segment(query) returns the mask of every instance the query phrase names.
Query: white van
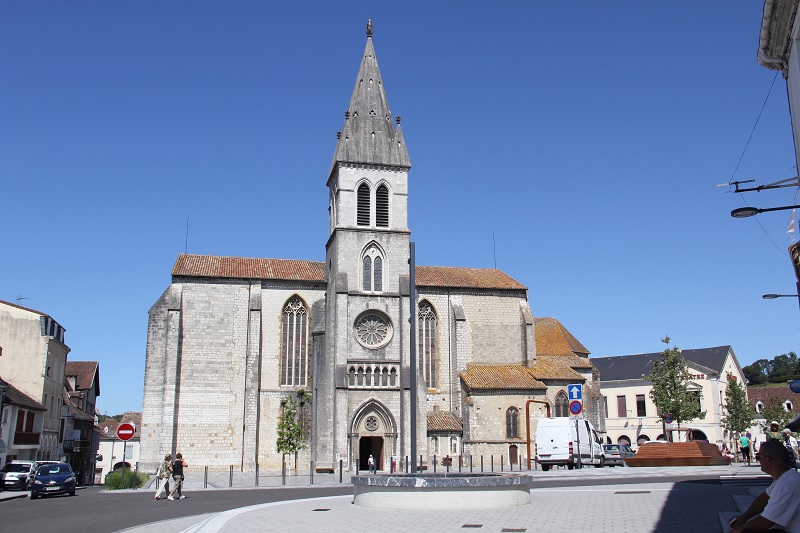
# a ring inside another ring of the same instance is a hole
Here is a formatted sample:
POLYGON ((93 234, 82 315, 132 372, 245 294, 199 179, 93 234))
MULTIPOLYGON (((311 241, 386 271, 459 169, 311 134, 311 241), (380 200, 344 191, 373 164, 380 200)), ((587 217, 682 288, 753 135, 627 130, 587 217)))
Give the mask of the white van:
POLYGON ((543 471, 548 471, 552 465, 566 465, 568 469, 591 464, 598 468, 602 468, 605 464, 605 457, 601 441, 591 422, 582 417, 577 418, 563 417, 550 417, 538 419, 535 443, 535 461, 541 465, 543 471))

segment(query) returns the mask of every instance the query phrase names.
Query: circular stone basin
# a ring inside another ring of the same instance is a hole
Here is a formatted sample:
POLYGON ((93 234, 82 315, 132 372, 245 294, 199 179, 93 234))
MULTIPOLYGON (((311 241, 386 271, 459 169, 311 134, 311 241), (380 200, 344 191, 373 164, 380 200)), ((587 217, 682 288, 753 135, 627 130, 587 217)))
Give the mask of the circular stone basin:
POLYGON ((506 508, 529 504, 531 500, 530 493, 531 477, 523 474, 456 474, 405 474, 352 476, 354 491, 354 504, 364 507, 401 510, 453 510, 506 508))

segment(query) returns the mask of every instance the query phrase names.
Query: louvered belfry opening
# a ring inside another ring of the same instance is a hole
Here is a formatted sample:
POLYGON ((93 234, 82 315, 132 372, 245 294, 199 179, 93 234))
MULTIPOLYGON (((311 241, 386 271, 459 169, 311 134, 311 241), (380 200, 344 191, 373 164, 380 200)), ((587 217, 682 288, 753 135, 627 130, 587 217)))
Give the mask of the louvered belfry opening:
POLYGON ((388 188, 383 184, 378 187, 376 191, 376 225, 379 227, 389 227, 389 195, 388 188))
POLYGON ((370 226, 370 188, 365 184, 359 185, 357 196, 357 226, 370 226))

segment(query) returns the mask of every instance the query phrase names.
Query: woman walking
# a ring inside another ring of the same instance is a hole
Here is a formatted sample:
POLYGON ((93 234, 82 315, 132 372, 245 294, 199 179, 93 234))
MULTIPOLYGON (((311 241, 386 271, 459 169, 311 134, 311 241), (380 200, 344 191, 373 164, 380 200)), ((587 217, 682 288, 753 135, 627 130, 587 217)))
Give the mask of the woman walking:
POLYGON ((161 493, 169 494, 169 479, 171 472, 171 454, 166 454, 157 472, 157 489, 155 495, 154 500, 160 500, 161 493))

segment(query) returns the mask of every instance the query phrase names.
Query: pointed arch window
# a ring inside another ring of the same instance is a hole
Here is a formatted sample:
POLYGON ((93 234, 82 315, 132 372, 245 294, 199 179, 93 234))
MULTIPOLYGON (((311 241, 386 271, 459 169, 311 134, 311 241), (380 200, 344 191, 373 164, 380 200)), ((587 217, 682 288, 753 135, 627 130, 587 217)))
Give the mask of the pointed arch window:
POLYGON ((283 311, 281 359, 281 385, 292 386, 305 386, 307 381, 308 341, 308 312, 300 297, 293 297, 287 303, 283 311))
POLYGON ((364 291, 378 292, 382 292, 383 288, 383 259, 380 251, 376 245, 372 245, 367 248, 364 254, 362 261, 362 287, 364 291))
POLYGON ((515 407, 510 407, 506 413, 506 438, 519 438, 519 410, 515 407))
POLYGON ((436 328, 436 316, 432 307, 429 302, 424 301, 419 304, 418 319, 418 343, 419 363, 422 370, 427 388, 434 389, 438 387, 437 378, 436 328))
POLYGON ((562 390, 557 394, 555 404, 555 417, 564 417, 569 416, 568 405, 568 398, 566 392, 562 390))
POLYGON ((378 186, 376 193, 376 226, 381 227, 389 227, 389 193, 388 188, 384 183, 378 186))
POLYGON ((369 187, 366 183, 362 183, 357 190, 357 226, 370 226, 371 197, 371 192, 369 187))

